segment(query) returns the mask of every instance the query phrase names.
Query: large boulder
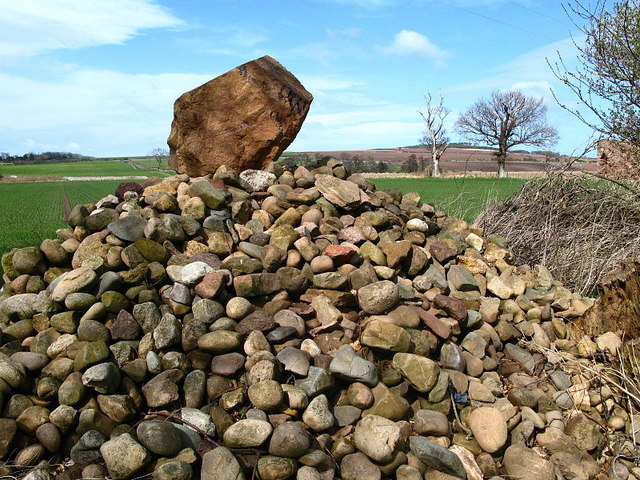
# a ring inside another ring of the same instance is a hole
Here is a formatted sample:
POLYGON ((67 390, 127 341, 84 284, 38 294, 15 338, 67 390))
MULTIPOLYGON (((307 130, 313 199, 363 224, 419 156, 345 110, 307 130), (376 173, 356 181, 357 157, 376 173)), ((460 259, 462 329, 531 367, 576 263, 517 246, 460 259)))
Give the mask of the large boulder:
POLYGON ((308 112, 313 97, 294 76, 272 57, 265 56, 240 66, 180 96, 174 104, 174 118, 168 142, 171 155, 170 166, 178 172, 194 176, 200 176, 215 172, 220 166, 225 165, 239 172, 248 169, 261 169, 268 163, 277 159, 295 138, 308 112))

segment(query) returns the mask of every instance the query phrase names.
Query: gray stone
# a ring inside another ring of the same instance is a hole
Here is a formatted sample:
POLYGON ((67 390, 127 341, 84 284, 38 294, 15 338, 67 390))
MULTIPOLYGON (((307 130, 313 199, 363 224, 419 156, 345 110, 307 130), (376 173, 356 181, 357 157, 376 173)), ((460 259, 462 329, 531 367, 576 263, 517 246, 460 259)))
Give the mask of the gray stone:
POLYGON ((129 215, 106 225, 107 229, 115 236, 122 240, 132 242, 145 236, 144 233, 147 222, 145 218, 135 215, 129 215))
POLYGON ((297 375, 306 376, 310 367, 310 355, 306 352, 294 347, 286 347, 278 353, 277 358, 282 364, 285 371, 289 371, 297 375))
POLYGON ((369 200, 366 194, 354 183, 345 181, 329 175, 317 175, 315 185, 324 198, 330 202, 347 210, 353 210, 357 208, 364 202, 369 200))
POLYGON ((97 462, 101 457, 99 449, 106 439, 101 433, 96 430, 89 430, 81 436, 78 442, 71 448, 70 457, 76 463, 82 465, 86 465, 97 462))
POLYGON ((324 394, 316 396, 309 404, 302 415, 302 420, 311 428, 315 431, 320 432, 327 430, 333 426, 334 422, 334 417, 331 411, 327 397, 324 394))
POLYGON ((222 479, 229 480, 245 480, 245 477, 235 456, 225 447, 218 447, 205 453, 202 458, 201 480, 218 480, 222 479))
POLYGON ((353 424, 359 420, 362 413, 361 409, 351 405, 340 405, 334 407, 333 412, 337 425, 342 427, 353 424))
POLYGON ((450 265, 447 275, 447 279, 455 290, 464 292, 471 291, 480 291, 479 286, 477 281, 469 270, 465 267, 458 265, 450 265))
POLYGON ((104 443, 100 448, 100 452, 105 462, 110 475, 115 480, 126 479, 142 469, 152 457, 147 450, 135 440, 133 436, 127 432, 104 443))
POLYGON ((114 393, 117 389, 120 383, 120 371, 114 363, 108 362, 95 365, 87 369, 82 376, 82 383, 87 387, 92 388, 99 393, 106 394, 114 393))
POLYGON ((466 362, 462 351, 459 346, 452 342, 445 342, 441 347, 439 364, 443 368, 451 369, 459 371, 464 371, 466 367, 466 362))
POLYGON ((273 431, 269 445, 269 455, 288 457, 299 457, 306 453, 309 448, 311 441, 310 436, 300 422, 286 422, 277 426, 273 431))
POLYGON ((508 343, 504 346, 504 350, 506 357, 520 364, 525 372, 529 374, 533 373, 535 369, 535 361, 533 357, 529 352, 522 348, 512 343, 508 343))
POLYGON ((341 348, 335 355, 329 366, 330 372, 337 375, 341 378, 351 381, 360 382, 373 387, 378 383, 378 374, 375 365, 359 356, 351 346, 341 348))
POLYGON ((295 380, 295 386, 301 388, 309 397, 313 397, 330 389, 335 383, 335 381, 331 374, 322 368, 311 366, 309 369, 308 374, 306 378, 295 380))
POLYGON ((413 436, 409 438, 410 449, 412 453, 427 466, 436 470, 462 479, 466 479, 466 472, 459 458, 454 453, 439 445, 417 436, 413 436))
POLYGON ((175 427, 173 423, 159 420, 150 420, 141 422, 136 429, 136 434, 140 443, 153 453, 161 456, 168 457, 175 456, 181 450, 182 446, 181 437, 179 432, 175 427))

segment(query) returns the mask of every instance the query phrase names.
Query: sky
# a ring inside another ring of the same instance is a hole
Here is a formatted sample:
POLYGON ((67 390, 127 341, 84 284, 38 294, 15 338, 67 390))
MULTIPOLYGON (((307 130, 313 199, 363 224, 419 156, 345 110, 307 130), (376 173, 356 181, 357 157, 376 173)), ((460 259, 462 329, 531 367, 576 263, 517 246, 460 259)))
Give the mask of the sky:
POLYGON ((555 78, 547 64, 560 52, 571 68, 577 52, 571 37, 580 42, 579 32, 556 0, 0 0, 0 151, 15 155, 29 152, 66 151, 99 157, 148 155, 154 148, 166 148, 176 97, 248 61, 269 54, 291 71, 314 96, 309 115, 288 151, 304 151, 388 148, 417 144, 424 127, 417 110, 425 106, 424 94, 441 95, 450 113, 445 124, 453 141, 461 140, 451 129, 458 115, 480 98, 486 98, 493 90, 520 89, 527 95, 546 98, 549 124, 557 128, 561 140, 551 149, 565 154, 580 153, 590 138, 590 130, 556 104, 551 91, 566 105, 576 104, 575 96, 555 78))

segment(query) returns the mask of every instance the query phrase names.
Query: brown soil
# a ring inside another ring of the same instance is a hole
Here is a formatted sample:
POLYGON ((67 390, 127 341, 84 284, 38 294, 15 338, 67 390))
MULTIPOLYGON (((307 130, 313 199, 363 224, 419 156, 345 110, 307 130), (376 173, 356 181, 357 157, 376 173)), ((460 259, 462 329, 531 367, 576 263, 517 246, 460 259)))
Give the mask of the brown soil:
MULTIPOLYGON (((497 164, 493 155, 493 150, 478 148, 465 148, 449 147, 441 159, 441 170, 446 171, 459 173, 472 172, 497 173, 497 164)), ((381 161, 392 164, 403 164, 413 154, 430 158, 430 153, 426 147, 402 147, 393 149, 349 150, 302 152, 308 154, 315 154, 320 157, 325 156, 333 156, 340 159, 343 154, 351 156, 358 154, 363 160, 381 161)), ((569 157, 560 157, 558 161, 547 162, 545 156, 526 153, 516 153, 510 153, 507 163, 507 172, 519 173, 536 172, 544 172, 551 168, 560 166, 569 157)), ((585 161, 576 162, 569 170, 573 171, 597 171, 597 161, 593 158, 585 158, 585 161)))

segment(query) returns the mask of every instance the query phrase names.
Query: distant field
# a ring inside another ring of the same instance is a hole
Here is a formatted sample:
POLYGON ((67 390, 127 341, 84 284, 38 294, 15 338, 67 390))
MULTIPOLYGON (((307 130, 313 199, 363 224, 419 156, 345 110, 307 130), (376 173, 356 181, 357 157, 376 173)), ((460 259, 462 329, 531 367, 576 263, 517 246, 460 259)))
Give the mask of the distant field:
POLYGON ((63 196, 65 192, 72 206, 83 203, 92 203, 109 194, 113 194, 120 181, 86 181, 84 182, 50 182, 28 183, 8 183, 0 184, 0 220, 0 255, 14 247, 20 247, 39 244, 44 238, 55 238, 56 229, 65 227, 63 220, 63 196))
MULTIPOLYGON (((131 160, 137 164, 142 165, 146 167, 151 169, 159 166, 157 160, 150 158, 144 158, 140 159, 136 158, 131 160)), ((166 158, 161 160, 160 167, 165 169, 169 169, 168 162, 168 158, 166 158)))
POLYGON ((414 192, 420 193, 423 201, 435 204, 437 208, 444 210, 450 215, 472 222, 488 203, 492 203, 506 198, 520 189, 526 180, 511 178, 500 179, 494 178, 408 178, 371 178, 378 189, 399 188, 403 193, 414 192))
POLYGON ((157 166, 157 162, 147 163, 149 160, 134 160, 134 162, 141 164, 145 167, 141 169, 134 168, 131 164, 116 160, 97 160, 95 161, 26 165, 8 165, 0 167, 0 174, 5 175, 11 175, 37 177, 53 177, 106 176, 166 176, 172 172, 166 173, 151 168, 157 166))

